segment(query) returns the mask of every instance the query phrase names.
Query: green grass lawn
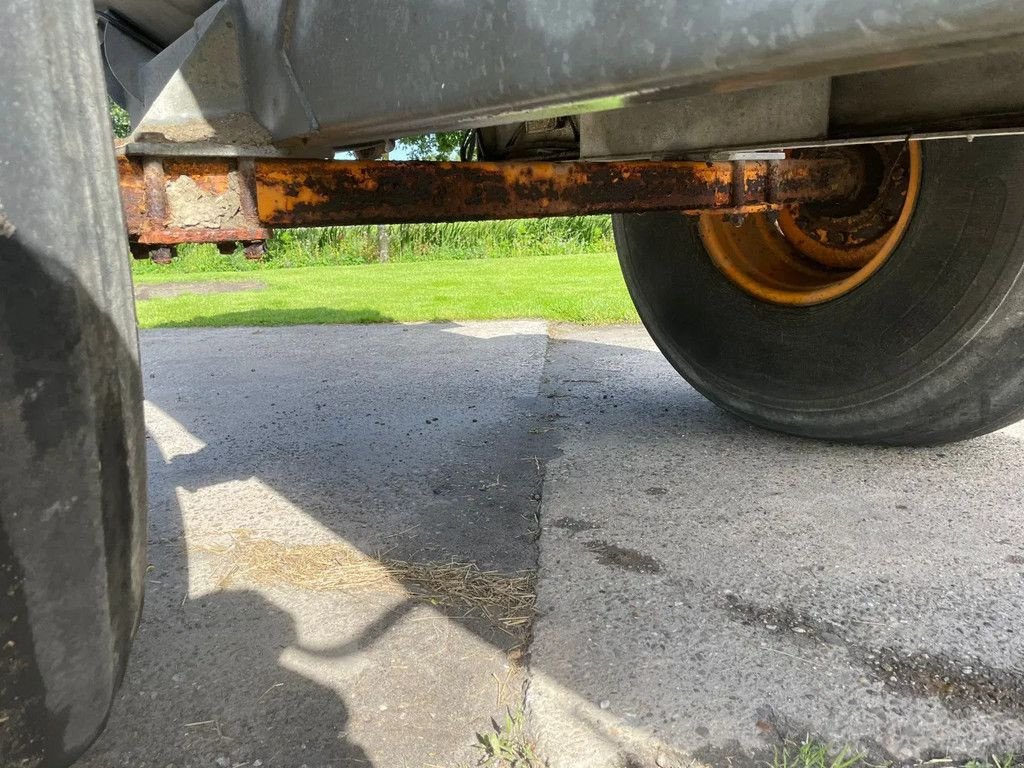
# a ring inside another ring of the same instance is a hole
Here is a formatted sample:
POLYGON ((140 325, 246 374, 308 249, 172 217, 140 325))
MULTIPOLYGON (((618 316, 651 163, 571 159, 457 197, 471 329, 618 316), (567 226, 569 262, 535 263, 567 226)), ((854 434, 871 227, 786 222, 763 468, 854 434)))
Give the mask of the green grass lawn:
POLYGON ((638 319, 629 298, 613 253, 456 260, 310 267, 247 272, 163 273, 149 270, 134 274, 136 284, 256 280, 267 285, 264 290, 201 294, 148 299, 137 303, 139 322, 142 328, 169 327, 258 326, 275 325, 532 318, 587 324, 633 322, 638 319))

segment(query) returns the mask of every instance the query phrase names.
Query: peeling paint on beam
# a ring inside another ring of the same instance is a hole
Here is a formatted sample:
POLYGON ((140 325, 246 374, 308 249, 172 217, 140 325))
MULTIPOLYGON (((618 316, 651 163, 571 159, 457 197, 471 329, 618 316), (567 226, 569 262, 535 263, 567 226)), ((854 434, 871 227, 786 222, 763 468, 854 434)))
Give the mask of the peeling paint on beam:
POLYGON ((170 245, 187 242, 244 243, 267 239, 271 228, 317 226, 482 220, 657 211, 743 213, 776 209, 785 204, 850 197, 860 180, 855 168, 841 159, 709 162, 683 161, 524 163, 323 161, 229 158, 191 159, 119 158, 122 197, 130 241, 140 246, 170 245))
POLYGON ((526 163, 324 161, 258 160, 255 165, 258 217, 265 226, 280 227, 485 220, 653 211, 706 212, 750 212, 768 210, 787 203, 835 198, 850 193, 853 184, 847 163, 838 160, 715 162, 682 161, 526 163))

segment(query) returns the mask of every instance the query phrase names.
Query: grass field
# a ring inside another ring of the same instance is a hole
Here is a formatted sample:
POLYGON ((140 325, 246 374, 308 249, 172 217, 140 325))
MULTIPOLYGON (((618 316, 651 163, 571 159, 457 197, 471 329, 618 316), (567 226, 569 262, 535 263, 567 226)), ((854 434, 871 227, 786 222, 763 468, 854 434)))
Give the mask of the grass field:
POLYGON ((463 222, 374 226, 326 227, 276 231, 268 242, 266 259, 248 262, 240 252, 223 256, 212 245, 184 245, 178 248, 180 256, 171 265, 156 265, 144 259, 133 264, 134 274, 199 273, 215 271, 264 271, 285 268, 364 264, 378 261, 379 235, 381 229, 386 230, 390 244, 390 261, 395 262, 481 259, 587 253, 606 253, 614 250, 610 216, 580 216, 574 217, 478 222, 463 222))
POLYGON ((140 327, 146 328, 394 322, 488 319, 534 318, 590 324, 638 321, 613 253, 583 254, 438 261, 417 261, 346 266, 322 266, 267 270, 187 273, 149 269, 135 271, 137 285, 155 285, 176 282, 211 282, 256 281, 266 286, 262 290, 184 294, 172 297, 148 299, 137 303, 140 327))

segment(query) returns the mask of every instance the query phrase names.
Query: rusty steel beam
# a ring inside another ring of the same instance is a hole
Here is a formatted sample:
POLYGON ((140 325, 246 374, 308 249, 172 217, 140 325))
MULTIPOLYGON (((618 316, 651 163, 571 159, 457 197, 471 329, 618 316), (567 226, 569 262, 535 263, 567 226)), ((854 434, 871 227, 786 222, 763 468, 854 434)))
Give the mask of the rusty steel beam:
POLYGON ((851 197, 859 183, 859 175, 849 161, 842 159, 803 159, 711 162, 683 161, 524 163, 328 161, 261 159, 173 159, 121 157, 120 164, 122 194, 131 242, 143 247, 191 242, 258 242, 269 236, 269 228, 478 220, 653 211, 747 213, 775 209, 787 204, 851 197))
POLYGON ((257 205, 260 220, 271 227, 479 220, 654 211, 706 212, 751 212, 767 210, 788 203, 835 198, 851 192, 853 185, 847 162, 840 160, 803 160, 723 162, 666 161, 622 162, 342 162, 262 160, 256 162, 257 205))

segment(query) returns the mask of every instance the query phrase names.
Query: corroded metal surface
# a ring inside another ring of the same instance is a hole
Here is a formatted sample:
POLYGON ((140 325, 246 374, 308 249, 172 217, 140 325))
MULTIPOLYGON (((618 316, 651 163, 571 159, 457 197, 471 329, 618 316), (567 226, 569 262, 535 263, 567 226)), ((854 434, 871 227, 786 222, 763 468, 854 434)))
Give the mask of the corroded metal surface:
MULTIPOLYGON (((902 144, 852 147, 840 151, 860 173, 860 181, 854 193, 834 201, 786 206, 773 217, 763 214, 746 217, 740 226, 731 226, 718 216, 702 215, 699 229, 706 252, 720 271, 741 289, 764 302, 792 306, 809 306, 831 301, 854 290, 873 277, 895 251, 910 224, 918 196, 922 167, 920 141, 902 144)), ((824 156, 833 157, 834 149, 808 149, 807 153, 829 153, 824 156)))
MULTIPOLYGON (((828 267, 840 269, 860 268, 869 262, 878 250, 878 245, 898 223, 906 206, 913 176, 911 156, 920 150, 915 143, 863 145, 825 151, 847 154, 863 168, 868 169, 863 190, 849 200, 838 204, 806 205, 796 210, 787 210, 779 219, 780 230, 808 257, 828 267)), ((800 150, 801 156, 810 156, 823 150, 800 150)))
POLYGON ((747 213, 776 209, 786 204, 842 198, 853 194, 859 184, 857 168, 843 159, 811 159, 710 162, 693 161, 579 162, 551 163, 316 161, 220 158, 209 159, 120 159, 122 190, 130 238, 143 247, 188 242, 247 243, 266 239, 270 228, 309 226, 476 220, 655 211, 747 213))
POLYGON ((118 159, 121 191, 129 237, 137 254, 145 255, 146 247, 184 243, 225 243, 261 241, 270 236, 270 230, 257 219, 252 161, 229 159, 142 159, 122 156, 118 159))
POLYGON ((835 198, 852 189, 846 164, 834 161, 675 162, 671 161, 525 163, 338 162, 262 160, 255 163, 259 220, 273 227, 495 219, 670 210, 692 213, 714 210, 725 212, 752 212, 802 200, 835 198))

